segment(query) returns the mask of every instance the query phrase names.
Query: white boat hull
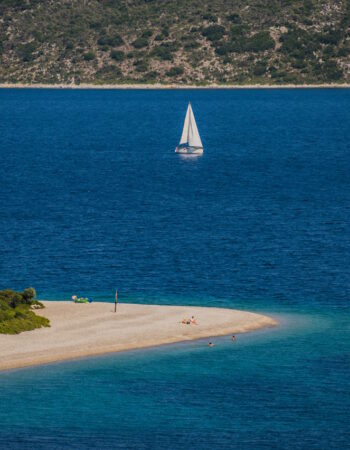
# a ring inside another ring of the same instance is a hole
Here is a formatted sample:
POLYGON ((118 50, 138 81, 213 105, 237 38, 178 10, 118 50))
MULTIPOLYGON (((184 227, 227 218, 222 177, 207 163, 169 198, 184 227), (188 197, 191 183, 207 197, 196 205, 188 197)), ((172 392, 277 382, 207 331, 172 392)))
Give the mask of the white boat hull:
POLYGON ((182 147, 178 146, 180 147, 176 147, 175 152, 176 153, 188 155, 202 155, 203 153, 203 148, 193 147, 187 146, 189 147, 182 147))

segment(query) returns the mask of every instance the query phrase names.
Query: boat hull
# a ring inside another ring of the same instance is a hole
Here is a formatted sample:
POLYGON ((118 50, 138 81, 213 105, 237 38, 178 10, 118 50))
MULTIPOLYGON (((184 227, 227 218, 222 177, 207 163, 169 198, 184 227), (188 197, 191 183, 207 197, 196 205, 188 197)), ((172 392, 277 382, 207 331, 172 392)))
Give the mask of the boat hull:
POLYGON ((199 147, 189 147, 191 146, 181 147, 179 146, 175 148, 175 153, 189 155, 202 155, 203 153, 203 148, 199 147))

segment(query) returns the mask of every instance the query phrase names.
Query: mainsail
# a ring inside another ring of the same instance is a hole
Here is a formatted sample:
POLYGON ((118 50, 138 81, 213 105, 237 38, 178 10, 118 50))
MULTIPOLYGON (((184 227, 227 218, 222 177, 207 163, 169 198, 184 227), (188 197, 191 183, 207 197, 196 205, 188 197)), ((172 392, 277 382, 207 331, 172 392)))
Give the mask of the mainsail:
POLYGON ((181 136, 180 145, 187 145, 193 147, 201 148, 203 147, 194 116, 192 109, 191 104, 189 103, 186 114, 183 131, 181 136))

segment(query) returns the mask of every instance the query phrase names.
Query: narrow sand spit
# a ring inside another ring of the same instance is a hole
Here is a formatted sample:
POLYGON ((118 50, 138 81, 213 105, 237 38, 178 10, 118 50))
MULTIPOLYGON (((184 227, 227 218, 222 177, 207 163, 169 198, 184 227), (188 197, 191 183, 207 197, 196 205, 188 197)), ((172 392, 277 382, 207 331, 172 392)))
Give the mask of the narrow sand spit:
POLYGON ((245 332, 271 326, 278 324, 275 320, 263 315, 242 311, 228 309, 200 307, 119 304, 117 313, 114 313, 114 303, 75 304, 71 302, 53 301, 46 301, 44 310, 37 313, 50 319, 51 327, 22 333, 18 335, 0 335, 0 370, 16 368, 102 354, 203 338, 245 332), (186 325, 181 323, 183 318, 190 318, 193 315, 196 319, 199 325, 186 325))

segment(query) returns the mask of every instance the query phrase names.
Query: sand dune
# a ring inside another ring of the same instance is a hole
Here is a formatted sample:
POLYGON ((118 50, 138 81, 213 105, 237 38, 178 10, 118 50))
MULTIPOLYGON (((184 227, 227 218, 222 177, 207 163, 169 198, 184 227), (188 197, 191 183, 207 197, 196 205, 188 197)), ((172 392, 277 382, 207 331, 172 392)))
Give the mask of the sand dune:
POLYGON ((217 308, 123 304, 119 304, 117 314, 114 313, 114 304, 110 303, 75 304, 71 302, 49 301, 44 303, 47 308, 37 313, 50 319, 51 327, 22 333, 18 335, 0 335, 0 370, 22 367, 72 359, 84 356, 89 356, 132 349, 143 348, 163 344, 249 331, 257 329, 276 325, 276 320, 263 315, 241 311, 217 308), (198 325, 185 325, 181 323, 182 319, 193 316, 197 319, 198 325))

